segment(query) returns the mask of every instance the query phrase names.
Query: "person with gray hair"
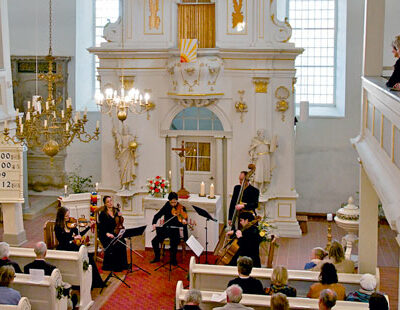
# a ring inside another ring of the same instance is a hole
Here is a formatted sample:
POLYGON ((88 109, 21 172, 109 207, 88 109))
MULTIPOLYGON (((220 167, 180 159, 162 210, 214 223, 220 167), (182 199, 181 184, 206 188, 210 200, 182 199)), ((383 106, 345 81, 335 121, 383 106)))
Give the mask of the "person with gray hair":
POLYGON ((185 298, 185 304, 183 308, 180 309, 182 310, 200 310, 200 304, 202 300, 201 292, 199 290, 193 289, 191 289, 186 293, 185 298))
POLYGON ((34 249, 34 251, 36 255, 36 259, 32 262, 28 264, 24 267, 24 271, 25 275, 30 273, 29 269, 43 269, 46 276, 50 276, 53 270, 57 267, 53 265, 46 262, 45 259, 47 252, 47 247, 45 243, 41 241, 36 243, 34 249))
POLYGON ((242 292, 243 292, 240 286, 235 284, 230 286, 226 289, 227 300, 227 304, 225 306, 221 307, 213 308, 216 310, 234 310, 238 309, 247 310, 254 310, 253 308, 244 306, 245 305, 240 304, 240 302, 242 298, 242 292))
POLYGON ((22 271, 18 264, 15 262, 9 259, 9 244, 5 242, 0 242, 0 267, 8 265, 11 265, 14 269, 16 273, 22 273, 22 271))
POLYGON ((333 290, 327 289, 325 289, 321 291, 319 299, 319 310, 329 310, 333 308, 336 304, 337 295, 336 294, 333 290))

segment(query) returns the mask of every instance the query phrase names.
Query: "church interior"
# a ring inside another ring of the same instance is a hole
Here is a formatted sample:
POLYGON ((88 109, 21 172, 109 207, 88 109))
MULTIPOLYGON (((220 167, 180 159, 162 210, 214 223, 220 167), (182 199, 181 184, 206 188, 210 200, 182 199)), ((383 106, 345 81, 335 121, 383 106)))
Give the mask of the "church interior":
POLYGON ((333 309, 399 309, 400 155, 400 6, 393 0, 0 0, 0 309, 331 309, 323 303, 334 297, 333 309), (240 283, 250 278, 262 284, 258 294, 240 283), (325 272, 332 267, 335 281, 326 283, 325 272), (283 297, 287 306, 275 308, 276 299, 283 297), (387 305, 372 308, 371 303, 376 298, 387 305))

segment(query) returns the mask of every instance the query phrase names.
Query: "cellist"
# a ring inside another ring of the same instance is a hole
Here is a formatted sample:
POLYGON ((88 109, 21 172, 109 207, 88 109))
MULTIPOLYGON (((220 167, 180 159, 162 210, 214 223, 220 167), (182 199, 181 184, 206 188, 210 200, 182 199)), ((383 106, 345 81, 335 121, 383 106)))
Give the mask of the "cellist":
POLYGON ((160 245, 166 237, 170 239, 170 259, 172 265, 177 265, 176 257, 177 249, 180 239, 180 227, 183 227, 184 240, 188 240, 187 221, 187 217, 186 208, 178 203, 178 195, 174 192, 170 192, 168 196, 168 200, 162 208, 154 215, 152 223, 153 225, 153 230, 156 230, 156 237, 152 241, 152 245, 154 252, 154 258, 151 263, 160 262, 160 245), (164 225, 161 227, 157 227, 156 222, 164 215, 164 225))

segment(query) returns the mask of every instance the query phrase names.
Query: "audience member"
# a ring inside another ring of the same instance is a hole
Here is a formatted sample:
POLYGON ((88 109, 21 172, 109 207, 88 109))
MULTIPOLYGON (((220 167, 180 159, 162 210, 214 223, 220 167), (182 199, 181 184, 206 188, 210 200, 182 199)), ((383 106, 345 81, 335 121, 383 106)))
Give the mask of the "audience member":
POLYGON ((323 249, 320 247, 315 247, 317 248, 313 248, 311 252, 311 261, 307 263, 306 262, 304 269, 306 270, 310 270, 319 265, 327 255, 327 254, 324 249, 323 249))
POLYGON ((15 277, 15 271, 12 265, 5 265, 1 267, 0 268, 0 304, 9 305, 18 305, 19 302, 21 298, 21 296, 19 292, 9 287, 9 286, 14 279, 15 277))
POLYGON ((337 294, 333 291, 329 289, 325 289, 321 291, 319 298, 319 310, 329 310, 333 308, 336 304, 337 294))
POLYGON ((47 247, 45 243, 41 241, 35 244, 34 251, 36 255, 36 259, 32 262, 28 264, 24 267, 24 273, 26 274, 30 274, 29 270, 32 269, 43 269, 46 276, 50 276, 53 270, 56 269, 56 266, 50 264, 45 261, 45 259, 47 252, 47 247))
POLYGON ((200 304, 202 300, 201 292, 199 290, 193 289, 191 289, 186 293, 185 298, 185 304, 183 308, 180 309, 182 310, 200 310, 200 304))
POLYGON ((372 294, 369 300, 369 309, 372 310, 389 310, 388 302, 387 302, 386 298, 383 294, 376 292, 372 294))
POLYGON ((368 303, 371 295, 375 292, 376 284, 376 277, 370 274, 365 274, 361 277, 360 282, 360 289, 356 291, 352 292, 350 292, 346 298, 347 301, 352 301, 363 302, 368 303))
POLYGON ((306 297, 313 298, 319 298, 321 291, 325 289, 330 289, 336 292, 338 300, 345 300, 345 287, 338 283, 338 278, 336 269, 334 265, 330 263, 326 263, 322 266, 319 278, 320 283, 316 283, 311 286, 309 291, 306 297))
POLYGON ((7 265, 12 265, 16 273, 22 273, 21 269, 17 263, 9 259, 9 244, 5 242, 0 242, 0 267, 7 265))
POLYGON ((237 264, 239 276, 228 283, 228 287, 234 284, 239 285, 242 289, 244 294, 257 294, 264 295, 265 293, 261 281, 250 276, 253 266, 253 262, 251 258, 246 256, 243 256, 238 259, 237 264))
POLYGON ((396 90, 400 90, 400 35, 397 35, 392 43, 392 52, 394 56, 397 60, 394 66, 394 70, 390 78, 386 84, 387 87, 393 88, 396 90))
POLYGON ((270 287, 266 289, 266 294, 271 295, 279 292, 284 294, 288 297, 296 297, 297 293, 295 288, 287 285, 288 281, 288 273, 286 268, 282 266, 278 266, 273 269, 273 271, 271 277, 271 283, 270 287))
POLYGON ((323 264, 327 262, 334 264, 336 269, 338 273, 354 273, 355 270, 353 261, 345 259, 344 252, 342 245, 338 242, 334 241, 331 246, 329 250, 328 255, 329 258, 322 261, 315 267, 311 270, 318 271, 320 271, 323 264))
POLYGON ((289 310, 289 303, 285 294, 279 293, 275 293, 277 294, 273 294, 271 298, 271 310, 289 310))
POLYGON ((225 306, 221 307, 214 308, 214 309, 219 310, 234 310, 239 309, 250 310, 254 310, 253 308, 244 306, 245 305, 240 304, 240 302, 242 298, 242 292, 243 292, 240 286, 235 284, 230 286, 226 289, 227 300, 227 304, 225 306))

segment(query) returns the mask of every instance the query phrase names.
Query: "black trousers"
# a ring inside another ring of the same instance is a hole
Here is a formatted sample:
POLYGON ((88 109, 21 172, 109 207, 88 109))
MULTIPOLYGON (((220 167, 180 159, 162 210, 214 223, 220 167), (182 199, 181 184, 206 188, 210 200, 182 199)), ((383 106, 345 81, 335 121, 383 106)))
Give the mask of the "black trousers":
POLYGON ((161 227, 157 227, 156 230, 156 236, 152 241, 152 245, 156 259, 160 259, 160 244, 167 238, 171 239, 170 240, 170 256, 171 262, 176 262, 176 257, 177 249, 180 239, 180 233, 179 228, 161 227))

